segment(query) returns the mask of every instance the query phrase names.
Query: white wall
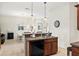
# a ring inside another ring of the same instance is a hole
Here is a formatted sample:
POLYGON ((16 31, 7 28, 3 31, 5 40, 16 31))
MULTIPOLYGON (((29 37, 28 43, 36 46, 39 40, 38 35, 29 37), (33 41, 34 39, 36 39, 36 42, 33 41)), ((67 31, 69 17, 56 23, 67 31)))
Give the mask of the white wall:
POLYGON ((15 36, 15 40, 16 38, 16 37, 19 31, 18 30, 18 26, 21 25, 27 26, 33 23, 31 21, 30 19, 32 18, 28 17, 22 17, 10 16, 0 16, 1 28, 1 32, 5 33, 6 35, 8 31, 9 32, 14 32, 15 36))
POLYGON ((76 7, 73 7, 78 3, 74 2, 76 3, 71 2, 73 3, 66 3, 65 5, 61 6, 60 6, 54 10, 52 12, 51 10, 51 14, 50 12, 48 16, 49 20, 50 30, 51 31, 53 36, 58 36, 59 40, 59 47, 66 48, 71 45, 69 44, 73 42, 79 41, 79 31, 77 29, 77 11, 76 7), (55 20, 59 20, 60 22, 60 27, 59 28, 55 28, 54 26, 54 22, 55 20))
POLYGON ((73 42, 78 41, 78 35, 79 31, 77 29, 77 8, 74 6, 78 3, 70 3, 70 43, 73 42))
POLYGON ((4 15, 6 16, 3 15, 0 15, 0 20, 1 28, 1 32, 7 35, 7 32, 13 32, 14 34, 14 39, 17 39, 17 35, 24 32, 29 32, 30 30, 31 29, 28 27, 32 26, 36 26, 34 27, 36 32, 37 32, 38 28, 37 30, 37 26, 38 22, 42 21, 40 20, 43 20, 38 17, 37 18, 29 16, 26 17, 20 16, 21 17, 17 16, 12 16, 6 15, 8 16, 4 15), (18 31, 18 27, 19 25, 23 25, 25 29, 22 31, 18 31), (40 21, 38 21, 38 20, 39 20, 40 21))
POLYGON ((70 23, 69 22, 69 3, 66 3, 65 5, 57 7, 56 8, 54 11, 51 11, 48 17, 49 19, 49 24, 51 28, 50 27, 50 31, 51 31, 53 36, 57 36, 58 38, 59 47, 66 48, 69 44, 69 37, 70 39, 69 34, 70 36, 69 27, 70 23), (55 20, 59 20, 60 22, 60 27, 59 28, 55 28, 54 25, 55 20))

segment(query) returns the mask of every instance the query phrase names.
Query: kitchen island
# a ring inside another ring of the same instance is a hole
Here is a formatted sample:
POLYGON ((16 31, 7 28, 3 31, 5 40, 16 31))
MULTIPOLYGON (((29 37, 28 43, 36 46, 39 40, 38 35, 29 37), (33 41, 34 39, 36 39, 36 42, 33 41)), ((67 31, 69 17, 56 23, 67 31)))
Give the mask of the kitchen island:
POLYGON ((79 56, 79 41, 71 43, 72 49, 72 56, 79 56))
POLYGON ((49 36, 45 36, 33 37, 26 37, 25 35, 25 55, 28 56, 46 56, 56 54, 58 50, 58 37, 49 36))

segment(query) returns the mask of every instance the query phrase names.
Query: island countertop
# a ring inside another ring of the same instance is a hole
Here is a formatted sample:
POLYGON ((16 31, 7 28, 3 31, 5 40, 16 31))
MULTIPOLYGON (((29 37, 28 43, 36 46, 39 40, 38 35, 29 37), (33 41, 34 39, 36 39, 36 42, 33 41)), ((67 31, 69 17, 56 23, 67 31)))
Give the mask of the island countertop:
POLYGON ((50 36, 42 36, 38 37, 33 37, 25 38, 27 42, 28 41, 33 41, 38 40, 42 40, 49 39, 56 38, 58 37, 50 36))
POLYGON ((79 47, 79 41, 71 43, 71 45, 75 47, 79 47))

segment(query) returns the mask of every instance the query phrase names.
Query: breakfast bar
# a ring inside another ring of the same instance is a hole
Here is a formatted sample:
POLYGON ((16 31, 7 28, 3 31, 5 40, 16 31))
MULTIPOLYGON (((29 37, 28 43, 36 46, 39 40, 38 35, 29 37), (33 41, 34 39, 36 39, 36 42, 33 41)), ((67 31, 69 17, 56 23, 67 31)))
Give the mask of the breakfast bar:
POLYGON ((79 56, 79 41, 71 43, 72 49, 72 56, 79 56))
POLYGON ((26 37, 26 34, 25 36, 25 55, 28 56, 46 56, 56 54, 58 50, 58 37, 50 36, 42 36, 30 37, 26 37))

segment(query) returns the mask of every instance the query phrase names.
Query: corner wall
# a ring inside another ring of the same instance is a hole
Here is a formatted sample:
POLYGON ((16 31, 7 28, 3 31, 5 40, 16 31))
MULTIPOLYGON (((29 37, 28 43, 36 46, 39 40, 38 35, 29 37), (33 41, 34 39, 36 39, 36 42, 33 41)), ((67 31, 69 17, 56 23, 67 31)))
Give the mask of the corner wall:
POLYGON ((17 37, 19 30, 18 32, 18 27, 20 24, 23 25, 27 26, 29 23, 29 25, 32 24, 30 18, 28 17, 24 17, 12 16, 0 16, 1 28, 1 32, 7 35, 8 32, 13 32, 14 34, 14 39, 17 39, 17 37))
POLYGON ((57 8, 53 11, 52 10, 49 16, 48 15, 49 19, 50 31, 52 32, 52 36, 57 36, 58 38, 59 47, 66 48, 69 46, 70 34, 69 30, 70 32, 70 22, 69 9, 69 3, 65 3, 65 5, 61 6, 57 7, 59 8, 55 7, 57 8), (60 27, 59 28, 55 28, 54 25, 55 20, 59 20, 60 22, 60 27))
POLYGON ((77 30, 77 8, 74 6, 78 3, 70 3, 70 43, 73 42, 79 41, 79 30, 77 30))

